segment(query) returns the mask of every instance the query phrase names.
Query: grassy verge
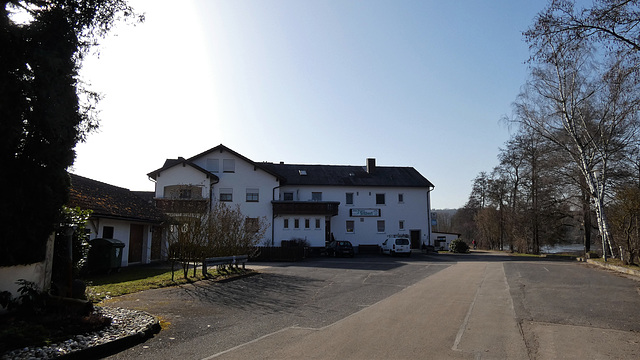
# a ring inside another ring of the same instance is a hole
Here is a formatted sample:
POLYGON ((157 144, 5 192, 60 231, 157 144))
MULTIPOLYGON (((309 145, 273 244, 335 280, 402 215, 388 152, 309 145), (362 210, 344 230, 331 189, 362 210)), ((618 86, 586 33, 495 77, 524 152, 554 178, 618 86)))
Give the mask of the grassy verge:
POLYGON ((171 270, 166 268, 153 268, 140 266, 142 267, 134 267, 122 268, 120 272, 104 275, 89 277, 85 279, 87 286, 86 294, 87 299, 95 303, 99 302, 108 297, 114 297, 151 289, 173 286, 190 283, 206 279, 217 279, 244 274, 250 271, 241 269, 227 270, 218 272, 214 269, 209 269, 209 276, 204 278, 199 270, 193 277, 193 269, 190 270, 187 278, 184 277, 181 267, 174 272, 173 281, 171 270))
MULTIPOLYGON (((634 264, 630 265, 625 265, 620 259, 614 258, 607 258, 607 260, 606 264, 608 264, 622 267, 638 271, 640 271, 640 266, 634 264)), ((598 258, 591 258, 590 260, 596 261, 605 264, 604 260, 600 257, 598 258)))
POLYGON ((582 255, 579 254, 571 253, 570 253, 556 253, 552 254, 543 254, 542 257, 553 259, 575 260, 582 255))
POLYGON ((524 257, 529 257, 540 258, 541 256, 541 255, 525 253, 512 252, 514 253, 504 251, 506 252, 504 253, 511 256, 524 257))

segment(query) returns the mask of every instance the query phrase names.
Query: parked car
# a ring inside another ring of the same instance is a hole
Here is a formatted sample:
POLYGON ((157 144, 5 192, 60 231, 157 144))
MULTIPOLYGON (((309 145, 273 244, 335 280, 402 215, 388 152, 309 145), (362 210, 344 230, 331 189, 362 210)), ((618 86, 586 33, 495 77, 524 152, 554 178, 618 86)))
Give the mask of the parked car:
POLYGON ((326 251, 329 256, 347 256, 354 257, 354 250, 352 244, 348 241, 333 241, 326 247, 326 251))
POLYGON ((410 257, 411 253, 410 242, 408 237, 401 237, 393 236, 388 238, 382 243, 381 248, 381 253, 386 254, 393 256, 397 254, 404 254, 410 257))

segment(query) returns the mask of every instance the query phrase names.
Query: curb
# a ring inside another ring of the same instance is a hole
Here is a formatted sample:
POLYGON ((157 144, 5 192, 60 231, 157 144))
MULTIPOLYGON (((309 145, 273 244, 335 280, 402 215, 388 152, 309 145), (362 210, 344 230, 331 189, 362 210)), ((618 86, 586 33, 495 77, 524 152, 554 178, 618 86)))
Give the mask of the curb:
MULTIPOLYGON (((149 325, 145 330, 108 342, 98 345, 62 355, 58 359, 70 360, 81 359, 100 359, 120 352, 144 342, 161 331, 161 326, 158 320, 155 316, 148 314, 154 318, 154 322, 149 325)), ((258 271, 251 271, 244 274, 239 275, 217 280, 214 282, 225 283, 235 280, 260 274, 258 271)))
POLYGON ((635 276, 640 277, 640 271, 623 267, 615 265, 610 264, 606 264, 601 262, 590 259, 586 259, 586 263, 593 265, 603 268, 622 273, 635 276))
POLYGON ((154 317, 155 321, 151 324, 143 331, 133 334, 108 342, 95 346, 69 353, 58 357, 58 359, 99 359, 122 351, 141 343, 152 337, 156 334, 160 332, 161 328, 158 319, 154 317))
MULTIPOLYGON (((98 359, 113 355, 144 342, 161 331, 161 326, 158 318, 148 313, 143 312, 145 316, 150 317, 144 327, 140 327, 138 331, 118 338, 114 338, 102 343, 80 348, 76 348, 68 352, 61 354, 54 352, 47 352, 44 358, 69 359, 98 359)), ((215 282, 224 283, 260 274, 260 272, 255 270, 247 269, 247 272, 217 279, 210 279, 215 282)), ((18 351, 19 353, 12 356, 22 359, 33 358, 26 352, 32 350, 37 350, 42 347, 35 346, 25 348, 25 350, 15 349, 4 353, 0 353, 0 359, 10 358, 7 354, 18 351)))
POLYGON ((221 283, 225 283, 244 278, 253 276, 258 275, 261 273, 252 269, 251 271, 244 274, 229 277, 218 280, 213 279, 216 282, 221 283))

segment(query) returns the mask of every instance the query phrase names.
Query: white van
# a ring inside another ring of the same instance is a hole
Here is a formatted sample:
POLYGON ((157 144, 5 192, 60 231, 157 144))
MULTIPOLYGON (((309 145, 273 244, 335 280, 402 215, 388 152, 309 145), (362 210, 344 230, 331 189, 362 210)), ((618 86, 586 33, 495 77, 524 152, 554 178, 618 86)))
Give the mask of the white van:
POLYGON ((411 254, 410 241, 408 237, 402 236, 391 236, 382 243, 381 248, 381 253, 386 254, 393 256, 396 254, 404 254, 410 256, 411 254))

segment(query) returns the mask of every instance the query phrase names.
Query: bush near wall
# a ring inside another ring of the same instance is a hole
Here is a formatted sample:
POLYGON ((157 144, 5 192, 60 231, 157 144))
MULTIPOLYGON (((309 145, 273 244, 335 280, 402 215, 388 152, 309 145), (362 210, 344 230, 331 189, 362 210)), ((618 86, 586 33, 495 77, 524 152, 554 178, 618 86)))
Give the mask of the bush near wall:
POLYGON ((465 253, 469 252, 469 246, 464 240, 460 239, 456 239, 451 242, 449 247, 451 252, 458 253, 465 253))

